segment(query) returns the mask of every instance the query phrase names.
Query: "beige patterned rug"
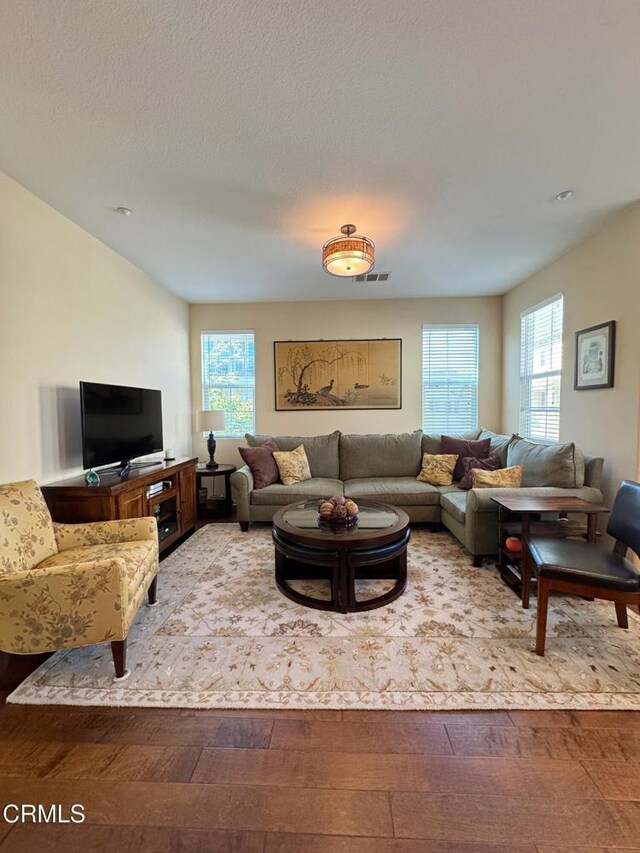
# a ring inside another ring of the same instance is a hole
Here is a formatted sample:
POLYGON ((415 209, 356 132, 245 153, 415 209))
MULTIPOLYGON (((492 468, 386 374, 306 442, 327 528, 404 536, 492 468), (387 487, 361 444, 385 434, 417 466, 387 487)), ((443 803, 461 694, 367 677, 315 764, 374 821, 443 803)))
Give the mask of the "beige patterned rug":
POLYGON ((640 709, 640 617, 631 615, 629 631, 617 628, 613 605, 566 597, 553 598, 550 606, 547 652, 543 659, 534 654, 535 597, 530 612, 522 611, 516 597, 500 581, 494 566, 473 569, 468 555, 448 533, 415 528, 410 546, 407 592, 389 606, 363 613, 346 615, 303 608, 280 595, 273 581, 273 549, 267 524, 242 533, 232 524, 204 527, 161 564, 158 608, 141 608, 129 638, 130 679, 115 685, 109 646, 97 646, 55 654, 8 698, 14 703, 203 708, 537 709, 640 709))

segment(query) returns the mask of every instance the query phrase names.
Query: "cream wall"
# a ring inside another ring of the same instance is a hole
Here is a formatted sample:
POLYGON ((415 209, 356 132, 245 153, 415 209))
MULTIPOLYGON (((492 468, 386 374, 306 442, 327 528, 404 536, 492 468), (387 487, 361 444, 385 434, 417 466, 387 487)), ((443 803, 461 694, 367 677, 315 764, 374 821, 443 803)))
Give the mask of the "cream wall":
POLYGON ((0 362, 3 366, 0 387, 0 482, 33 477, 42 483, 81 471, 80 423, 78 381, 85 380, 158 388, 163 391, 164 441, 182 455, 190 450, 191 438, 187 304, 155 284, 147 275, 0 172, 0 362))
MULTIPOLYGON (((421 427, 421 327, 423 323, 478 323, 480 327, 480 360, 479 419, 481 424, 496 429, 500 426, 501 393, 501 297, 479 298, 457 298, 320 302, 220 304, 194 304, 190 306, 192 385, 192 405, 194 412, 201 408, 200 337, 201 331, 254 330, 256 343, 256 431, 261 433, 311 435, 328 433, 336 429, 346 432, 401 432, 421 427), (403 372, 403 403, 401 410, 315 411, 275 412, 273 342, 279 339, 402 338, 403 372)), ((236 440, 219 440, 216 456, 217 461, 241 464, 236 440)), ((207 458, 205 442, 200 434, 194 436, 194 450, 203 458, 207 458)))
POLYGON ((520 312, 559 292, 564 294, 563 368, 561 394, 561 440, 573 440, 589 454, 602 455, 605 459, 606 498, 610 500, 622 479, 638 477, 640 405, 640 333, 638 327, 640 308, 640 202, 618 217, 603 230, 569 252, 504 296, 503 429, 517 432, 519 413, 520 312), (573 391, 575 331, 610 320, 617 321, 617 333, 614 389, 573 391))

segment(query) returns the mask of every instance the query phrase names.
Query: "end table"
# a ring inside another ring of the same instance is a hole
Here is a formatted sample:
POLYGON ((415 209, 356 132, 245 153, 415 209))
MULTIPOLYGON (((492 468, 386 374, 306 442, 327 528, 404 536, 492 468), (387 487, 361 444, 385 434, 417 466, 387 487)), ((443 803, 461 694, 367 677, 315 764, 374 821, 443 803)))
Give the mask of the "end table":
POLYGON ((231 499, 230 476, 236 470, 236 466, 227 464, 220 464, 214 469, 207 468, 205 463, 200 463, 196 469, 196 483, 197 515, 199 519, 206 518, 217 518, 230 516, 232 511, 233 503, 231 499), (208 477, 220 477, 224 477, 225 494, 224 498, 219 498, 200 500, 200 493, 203 488, 202 479, 208 477))

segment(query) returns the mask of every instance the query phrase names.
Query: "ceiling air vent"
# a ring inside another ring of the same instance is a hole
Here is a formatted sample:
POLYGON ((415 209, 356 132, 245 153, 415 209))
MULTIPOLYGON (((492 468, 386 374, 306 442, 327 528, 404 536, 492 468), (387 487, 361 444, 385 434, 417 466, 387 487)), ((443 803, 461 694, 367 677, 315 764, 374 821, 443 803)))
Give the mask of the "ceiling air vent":
POLYGON ((382 272, 378 273, 370 273, 354 276, 351 280, 356 283, 366 283, 383 282, 388 280, 391 274, 390 272, 382 272))

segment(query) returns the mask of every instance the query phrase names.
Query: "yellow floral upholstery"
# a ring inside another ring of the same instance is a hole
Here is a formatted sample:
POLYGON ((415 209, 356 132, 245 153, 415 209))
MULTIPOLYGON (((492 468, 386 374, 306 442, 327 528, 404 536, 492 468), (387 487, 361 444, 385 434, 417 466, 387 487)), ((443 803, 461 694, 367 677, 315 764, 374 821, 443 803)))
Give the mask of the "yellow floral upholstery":
POLYGON ((273 456, 277 465, 282 483, 287 486, 296 484, 311 479, 311 473, 304 445, 302 443, 292 451, 274 451, 273 456))
POLYGON ((23 654, 50 651, 108 641, 124 640, 145 593, 158 572, 158 551, 157 528, 154 518, 143 518, 72 525, 53 523, 39 488, 34 481, 0 485, 0 650, 23 654))

